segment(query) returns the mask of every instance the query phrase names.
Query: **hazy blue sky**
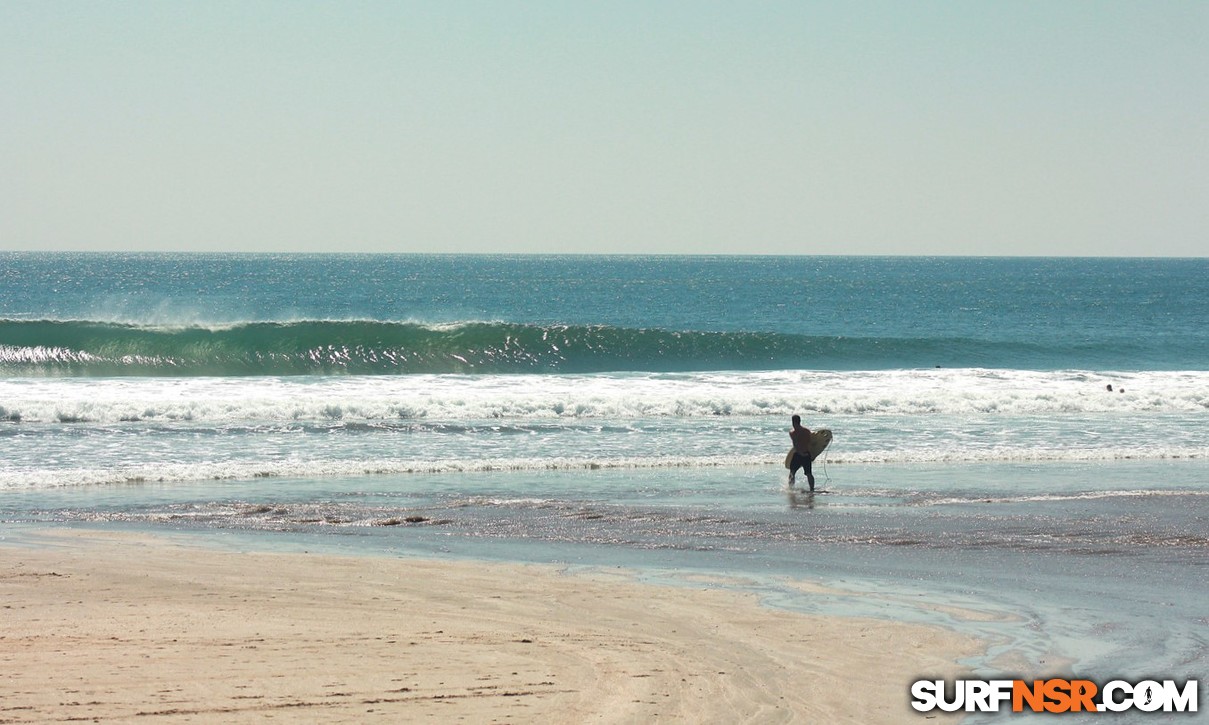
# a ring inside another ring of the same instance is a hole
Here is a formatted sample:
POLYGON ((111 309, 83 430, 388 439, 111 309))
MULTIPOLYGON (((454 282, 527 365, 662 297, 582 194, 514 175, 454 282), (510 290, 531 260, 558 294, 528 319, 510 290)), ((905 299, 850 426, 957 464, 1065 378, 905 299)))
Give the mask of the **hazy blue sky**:
POLYGON ((1209 254, 1209 2, 654 2, 252 2, 76 2, 0 1, 0 249, 157 250, 1172 255, 1209 254))

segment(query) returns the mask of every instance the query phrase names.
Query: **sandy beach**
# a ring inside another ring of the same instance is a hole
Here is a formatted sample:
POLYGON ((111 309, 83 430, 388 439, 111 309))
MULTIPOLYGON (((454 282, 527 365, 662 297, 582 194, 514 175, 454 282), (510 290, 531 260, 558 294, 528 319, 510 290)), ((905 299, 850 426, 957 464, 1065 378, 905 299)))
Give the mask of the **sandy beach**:
POLYGON ((217 551, 160 538, 60 531, 37 537, 37 545, 0 545, 3 684, 0 724, 73 720, 248 722, 266 720, 342 722, 384 721, 547 722, 899 722, 918 715, 909 710, 907 686, 920 675, 951 677, 962 673, 955 660, 979 650, 979 643, 941 629, 874 620, 809 616, 762 607, 754 598, 702 583, 679 587, 639 584, 614 574, 569 574, 554 566, 489 564, 411 559, 217 551))

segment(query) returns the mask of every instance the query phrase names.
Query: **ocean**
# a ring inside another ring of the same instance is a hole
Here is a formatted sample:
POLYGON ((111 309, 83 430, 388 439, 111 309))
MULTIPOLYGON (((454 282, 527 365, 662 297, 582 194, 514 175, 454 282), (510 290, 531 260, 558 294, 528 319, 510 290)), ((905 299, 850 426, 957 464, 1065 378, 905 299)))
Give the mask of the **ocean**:
POLYGON ((1209 274, 1209 259, 149 254, 1 253, 0 260, 0 518, 9 537, 50 525, 150 530, 242 547, 327 549, 364 555, 423 555, 624 567, 643 577, 675 583, 703 571, 761 595, 771 606, 932 622, 974 633, 992 643, 987 656, 968 663, 982 674, 1201 677, 1209 670, 1209 274), (808 427, 832 429, 835 441, 814 466, 821 492, 811 495, 785 487, 789 417, 797 412, 808 427), (792 581, 825 581, 839 594, 806 595, 792 581))

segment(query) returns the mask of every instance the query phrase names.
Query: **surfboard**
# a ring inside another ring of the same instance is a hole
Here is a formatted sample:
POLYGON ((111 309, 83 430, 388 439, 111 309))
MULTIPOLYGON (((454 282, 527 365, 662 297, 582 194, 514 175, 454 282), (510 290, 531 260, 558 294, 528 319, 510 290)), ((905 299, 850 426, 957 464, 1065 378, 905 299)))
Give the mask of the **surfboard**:
MULTIPOLYGON (((828 446, 832 439, 832 432, 828 429, 819 429, 812 432, 808 449, 811 454, 812 458, 816 458, 828 446)), ((787 454, 784 464, 785 468, 791 468, 794 449, 791 447, 787 454)))

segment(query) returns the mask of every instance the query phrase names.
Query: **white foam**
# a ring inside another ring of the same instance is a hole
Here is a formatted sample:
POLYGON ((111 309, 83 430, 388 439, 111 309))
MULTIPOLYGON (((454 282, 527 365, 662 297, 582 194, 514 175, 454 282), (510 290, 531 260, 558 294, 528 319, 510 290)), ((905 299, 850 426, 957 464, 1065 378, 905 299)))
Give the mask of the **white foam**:
POLYGON ((769 461, 763 458, 735 456, 710 459, 666 456, 650 457, 631 456, 611 458, 540 458, 395 460, 383 459, 340 461, 253 461, 207 462, 102 468, 74 468, 27 471, 4 471, 0 489, 51 488, 108 484, 147 484, 221 480, 249 480, 271 478, 347 478, 360 476, 451 473, 481 473, 497 471, 636 469, 770 465, 769 461))
POLYGON ((62 379, 0 379, 0 434, 7 455, 0 463, 0 488, 180 481, 550 469, 745 466, 780 466, 788 440, 785 432, 790 414, 800 411, 812 426, 833 428, 838 434, 822 464, 882 464, 1209 459, 1209 372, 1096 373, 936 369, 845 373, 804 371, 660 374, 62 379), (466 450, 472 440, 477 458, 467 461, 466 450), (1107 380, 1127 393, 1106 392, 1107 380))
POLYGON ((0 379, 0 419, 35 422, 207 421, 219 424, 283 421, 521 418, 678 418, 710 416, 786 416, 794 412, 821 415, 1065 415, 1083 413, 1209 413, 1209 372, 1194 371, 1118 373, 1005 371, 966 369, 859 372, 783 372, 674 374, 524 375, 465 376, 461 375, 206 378, 0 379), (1107 392, 1108 383, 1125 393, 1107 392))
MULTIPOLYGON (((721 468, 767 468, 776 477, 784 476, 783 455, 729 453, 721 455, 548 455, 466 458, 462 457, 412 458, 373 457, 352 459, 245 459, 221 461, 159 462, 136 465, 116 463, 99 467, 40 467, 22 470, 0 468, 0 489, 53 488, 92 485, 178 483, 198 481, 300 478, 348 478, 364 476, 527 471, 574 471, 624 469, 721 468)), ((814 463, 815 476, 826 474, 826 466, 865 464, 935 464, 1112 462, 1126 460, 1209 459, 1209 450, 1175 455, 1162 451, 1123 454, 1109 450, 1074 451, 1057 448, 1048 451, 963 449, 951 447, 945 452, 934 450, 908 453, 882 449, 826 454, 814 463)))

